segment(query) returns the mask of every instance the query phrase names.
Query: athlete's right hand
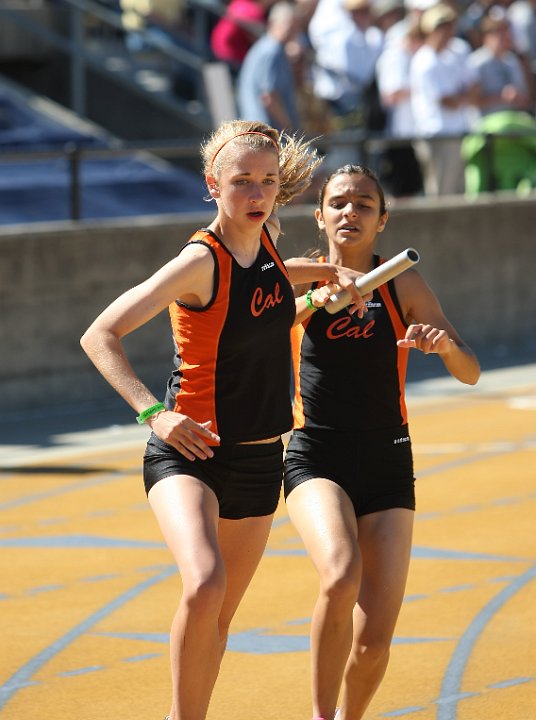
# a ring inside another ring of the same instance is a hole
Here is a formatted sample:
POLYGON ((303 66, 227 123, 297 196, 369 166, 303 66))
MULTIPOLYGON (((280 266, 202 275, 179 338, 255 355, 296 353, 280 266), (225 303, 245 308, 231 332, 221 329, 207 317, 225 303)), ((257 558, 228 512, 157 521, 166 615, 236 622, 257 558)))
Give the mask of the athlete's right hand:
POLYGON ((172 446, 189 460, 192 461, 198 458, 203 460, 213 457, 214 454, 210 446, 206 444, 203 438, 211 439, 219 445, 220 441, 219 436, 209 430, 212 421, 197 423, 188 416, 172 411, 163 411, 148 419, 147 423, 160 439, 172 446))

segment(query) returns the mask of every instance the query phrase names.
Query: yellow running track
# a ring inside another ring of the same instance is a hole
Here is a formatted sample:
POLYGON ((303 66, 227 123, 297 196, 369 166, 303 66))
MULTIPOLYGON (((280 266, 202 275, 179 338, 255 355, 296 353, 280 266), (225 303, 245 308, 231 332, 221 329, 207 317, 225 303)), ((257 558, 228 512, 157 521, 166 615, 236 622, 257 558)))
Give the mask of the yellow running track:
MULTIPOLYGON (((135 426, 59 435, 51 449, 34 449, 28 437, 20 444, 0 445, 1 638, 0 719, 10 720, 162 720, 169 707, 167 634, 180 591, 180 581, 146 501, 141 482, 141 461, 147 430, 135 426)), ((408 397, 417 476, 417 510, 413 555, 405 600, 395 634, 389 671, 366 717, 411 720, 536 720, 536 366, 485 373, 478 387, 468 389, 448 379, 411 385, 408 397)), ((308 635, 317 586, 316 576, 281 502, 263 562, 236 617, 208 720, 310 720, 308 635)))

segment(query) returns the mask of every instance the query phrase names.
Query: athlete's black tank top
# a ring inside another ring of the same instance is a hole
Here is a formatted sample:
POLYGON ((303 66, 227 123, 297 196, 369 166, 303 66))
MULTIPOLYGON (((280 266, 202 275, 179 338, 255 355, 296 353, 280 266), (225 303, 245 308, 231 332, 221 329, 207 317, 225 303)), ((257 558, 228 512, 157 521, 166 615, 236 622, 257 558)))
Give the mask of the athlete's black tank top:
POLYGON ((213 295, 207 306, 198 309, 177 301, 169 307, 176 350, 175 369, 169 380, 165 403, 167 408, 186 414, 199 423, 212 419, 211 430, 220 436, 222 445, 259 440, 279 435, 290 430, 292 423, 291 402, 289 388, 290 360, 290 329, 295 318, 295 301, 286 269, 267 231, 263 228, 259 253, 254 263, 248 269, 240 266, 219 238, 209 230, 200 230, 191 237, 189 243, 199 243, 209 248, 215 263, 213 295))
MULTIPOLYGON (((344 309, 332 315, 323 310, 317 311, 302 324, 291 330, 295 386, 294 413, 294 427, 333 429, 349 432, 393 427, 407 424, 404 390, 408 350, 397 347, 396 340, 404 338, 407 327, 400 308, 393 280, 374 291, 372 300, 367 303, 368 311, 361 320, 344 309)), ((378 256, 374 256, 374 267, 383 261, 378 256)))

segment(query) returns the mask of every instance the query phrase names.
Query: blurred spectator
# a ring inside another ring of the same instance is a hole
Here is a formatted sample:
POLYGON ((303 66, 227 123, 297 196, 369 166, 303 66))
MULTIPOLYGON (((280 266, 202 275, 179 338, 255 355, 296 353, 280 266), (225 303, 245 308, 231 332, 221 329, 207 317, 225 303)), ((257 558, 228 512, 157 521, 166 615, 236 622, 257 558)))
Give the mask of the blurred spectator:
POLYGON ((529 110, 529 102, 530 96, 523 66, 520 60, 512 50, 512 38, 510 24, 503 8, 492 7, 481 23, 482 46, 471 54, 468 61, 470 66, 476 73, 479 86, 478 106, 483 115, 503 110, 529 110))
POLYGON ((474 50, 481 46, 482 42, 481 28, 481 24, 489 9, 497 0, 472 0, 460 13, 458 20, 457 31, 460 37, 464 38, 474 50))
POLYGON ((294 0, 295 3, 298 9, 298 13, 300 18, 300 27, 302 32, 306 37, 308 26, 316 10, 319 0, 294 0))
POLYGON ((306 135, 315 137, 331 133, 336 130, 330 108, 324 100, 315 94, 313 85, 311 68, 314 55, 306 33, 307 23, 305 23, 307 16, 300 13, 300 23, 301 31, 296 38, 287 43, 285 49, 292 67, 296 92, 296 98, 301 128, 306 135))
POLYGON ((209 56, 208 38, 197 37, 192 31, 191 21, 186 0, 120 0, 122 11, 122 23, 125 29, 125 43, 130 52, 135 53, 137 60, 145 64, 150 73, 154 67, 157 76, 162 75, 168 78, 172 92, 183 100, 196 100, 199 96, 199 76, 186 64, 175 60, 171 55, 176 48, 188 51, 193 55, 209 56))
POLYGON ((387 43, 378 60, 376 68, 376 74, 381 100, 387 111, 387 119, 386 136, 400 139, 407 138, 406 142, 391 146, 382 154, 379 164, 378 173, 387 192, 394 197, 412 196, 423 192, 423 180, 420 165, 410 139, 415 135, 415 123, 412 110, 410 82, 410 65, 412 57, 422 44, 423 38, 418 20, 414 18, 412 24, 408 24, 404 35, 387 43))
POLYGON ((384 38, 384 46, 392 41, 401 39, 408 32, 409 28, 419 22, 423 12, 438 3, 440 0, 403 0, 405 9, 405 13, 403 18, 391 26, 386 32, 384 38))
POLYGON ((507 12, 512 25, 513 40, 515 49, 525 58, 529 67, 533 89, 536 82, 536 0, 516 0, 509 7, 507 12))
POLYGON ((396 25, 404 19, 406 15, 406 10, 403 0, 374 0, 371 9, 372 20, 374 24, 382 33, 384 46, 391 27, 396 25))
POLYGON ((364 128, 367 123, 365 112, 370 104, 367 95, 375 77, 375 65, 381 50, 382 36, 381 31, 372 25, 371 0, 320 0, 309 25, 308 32, 314 55, 312 71, 314 92, 319 97, 327 102, 332 109, 338 128, 364 128))
POLYGON ((155 31, 161 31, 172 35, 179 32, 181 28, 185 9, 185 0, 119 0, 122 16, 122 23, 126 33, 126 45, 132 51, 137 52, 145 49, 143 34, 145 30, 152 27, 155 31))
POLYGON ((415 135, 424 139, 418 145, 419 159, 423 168, 426 193, 433 195, 464 193, 464 163, 460 152, 461 138, 470 128, 470 116, 467 110, 475 106, 477 87, 474 76, 468 65, 466 51, 460 50, 461 44, 453 42, 455 31, 457 15, 450 5, 440 3, 422 13, 420 25, 425 41, 412 58, 410 68, 411 101, 415 124, 415 135))
POLYGON ((216 59, 228 63, 232 71, 236 73, 241 65, 249 49, 265 30, 267 11, 271 0, 230 0, 225 15, 219 19, 212 31, 210 38, 211 51, 216 59))
POLYGON ((292 132, 300 129, 300 121, 296 98, 296 86, 292 67, 285 49, 287 43, 296 38, 299 31, 299 14, 296 6, 289 2, 277 2, 269 12, 266 31, 252 46, 246 55, 237 77, 237 101, 240 118, 265 122, 278 129, 292 132))

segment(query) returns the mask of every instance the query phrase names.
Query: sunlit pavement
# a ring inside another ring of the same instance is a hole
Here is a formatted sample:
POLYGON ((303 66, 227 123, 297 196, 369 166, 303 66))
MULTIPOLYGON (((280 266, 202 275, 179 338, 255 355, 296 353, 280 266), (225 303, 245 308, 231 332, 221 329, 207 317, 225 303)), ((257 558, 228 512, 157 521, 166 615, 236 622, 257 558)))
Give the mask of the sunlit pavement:
MULTIPOLYGON (((2 661, 0 667, 0 718, 8 720, 161 720, 169 709, 168 630, 180 591, 180 581, 146 501, 141 480, 141 459, 148 430, 133 423, 129 409, 116 414, 88 409, 93 421, 80 424, 78 415, 18 416, 0 443, 0 508, 2 661)), ((409 720, 536 720, 536 365, 487 372, 473 389, 447 378, 410 385, 408 398, 417 477, 417 511, 412 562, 405 600, 395 635, 388 674, 368 712, 367 719, 394 718, 409 720)), ((209 715, 210 720, 310 720, 308 637, 317 579, 281 501, 263 562, 237 615, 209 715)))

